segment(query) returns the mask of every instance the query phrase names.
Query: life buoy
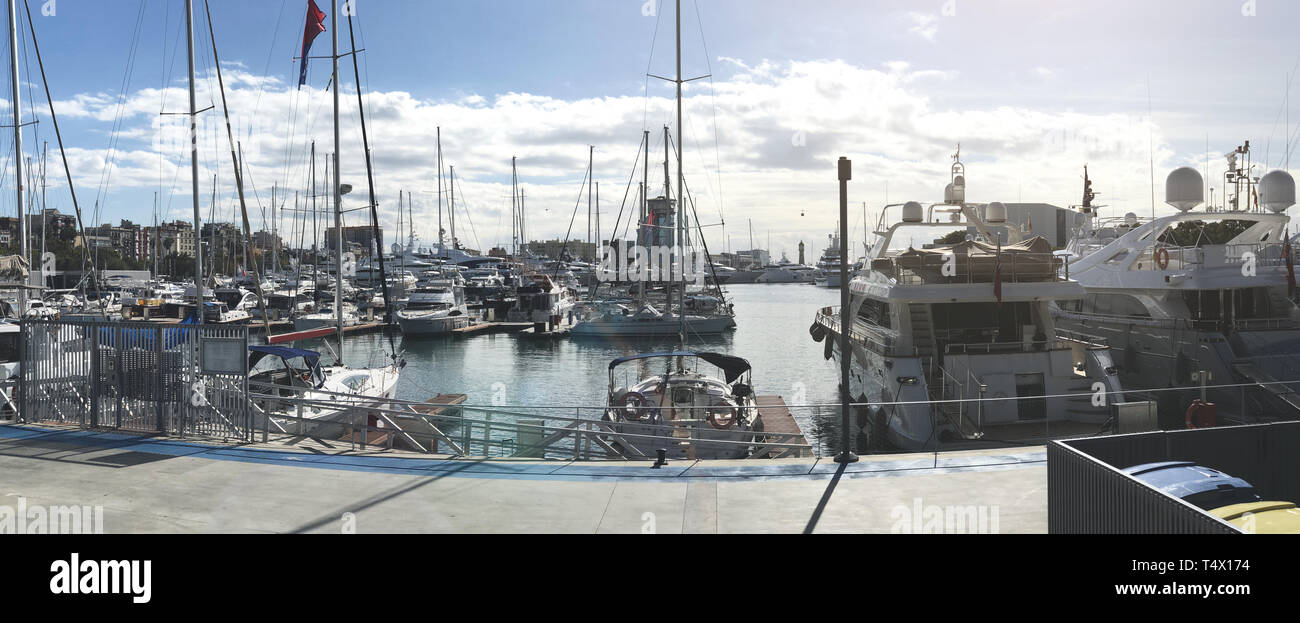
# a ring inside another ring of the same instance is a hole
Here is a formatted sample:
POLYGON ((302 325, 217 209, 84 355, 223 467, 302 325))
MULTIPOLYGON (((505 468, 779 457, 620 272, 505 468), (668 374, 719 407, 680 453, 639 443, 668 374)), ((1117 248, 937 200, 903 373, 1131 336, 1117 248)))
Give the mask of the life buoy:
POLYGON ((723 430, 731 428, 737 422, 737 409, 733 407, 723 406, 709 409, 708 420, 709 423, 714 429, 723 430))
POLYGON ((1192 402, 1187 411, 1185 417, 1185 424, 1188 429, 1211 428, 1215 426, 1215 404, 1205 402, 1200 399, 1197 399, 1192 402))
POLYGON ((1170 260, 1170 255, 1168 249, 1164 248, 1159 248, 1155 254, 1155 260, 1157 265, 1161 270, 1165 270, 1168 268, 1170 260))
POLYGON ((649 403, 648 399, 642 394, 638 392, 628 392, 619 398, 616 402, 619 413, 625 420, 637 421, 645 419, 646 415, 644 409, 649 403))

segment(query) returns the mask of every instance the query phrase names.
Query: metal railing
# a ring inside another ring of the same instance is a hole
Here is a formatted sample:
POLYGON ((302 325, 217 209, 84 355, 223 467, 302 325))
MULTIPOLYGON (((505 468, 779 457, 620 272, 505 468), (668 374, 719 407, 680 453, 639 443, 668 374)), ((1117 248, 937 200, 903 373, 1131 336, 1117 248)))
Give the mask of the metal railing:
MULTIPOLYGON (((884 334, 867 323, 861 322, 861 318, 856 318, 853 327, 849 329, 848 334, 851 340, 865 346, 870 350, 888 355, 894 355, 905 356, 906 354, 899 351, 895 338, 884 334)), ((839 314, 840 308, 834 307, 826 307, 817 312, 816 322, 829 331, 837 335, 842 333, 840 329, 841 325, 839 314)))
POLYGON ((1064 263, 1063 257, 1050 253, 1003 253, 1000 259, 995 256, 977 256, 974 260, 970 254, 926 255, 880 258, 871 262, 878 271, 883 263, 888 265, 888 271, 899 285, 992 283, 999 278, 1004 283, 1020 283, 1051 282, 1061 280, 1064 263))
MULTIPOLYGON (((367 404, 351 405, 339 411, 339 399, 358 401, 357 396, 260 383, 249 383, 262 440, 324 436, 348 441, 355 450, 373 446, 463 457, 640 461, 657 459, 651 446, 683 445, 727 452, 739 458, 780 458, 810 454, 815 449, 799 434, 764 431, 720 430, 709 424, 707 417, 690 417, 663 424, 649 422, 621 423, 602 419, 608 407, 526 407, 541 412, 527 413, 513 408, 424 403, 390 398, 369 398, 367 404), (333 415, 328 421, 312 417, 313 407, 333 415), (309 398, 301 394, 308 392, 328 398, 309 398)), ((706 412, 710 407, 695 407, 697 411, 706 412)))

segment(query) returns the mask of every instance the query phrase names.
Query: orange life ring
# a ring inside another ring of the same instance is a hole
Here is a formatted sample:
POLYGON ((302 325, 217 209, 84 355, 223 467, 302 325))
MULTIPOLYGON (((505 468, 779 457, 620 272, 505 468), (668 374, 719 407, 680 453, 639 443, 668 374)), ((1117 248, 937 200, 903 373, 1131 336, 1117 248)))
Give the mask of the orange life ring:
POLYGON ((714 429, 723 430, 731 428, 737 421, 737 408, 723 406, 723 407, 710 408, 708 415, 708 422, 714 429))
POLYGON ((1168 268, 1170 260, 1170 255, 1167 248, 1159 248, 1155 254, 1155 260, 1157 265, 1161 270, 1165 270, 1168 268))
POLYGON ((1188 429, 1209 428, 1214 427, 1215 421, 1215 404, 1205 402, 1200 399, 1196 399, 1191 404, 1185 414, 1185 424, 1188 429))

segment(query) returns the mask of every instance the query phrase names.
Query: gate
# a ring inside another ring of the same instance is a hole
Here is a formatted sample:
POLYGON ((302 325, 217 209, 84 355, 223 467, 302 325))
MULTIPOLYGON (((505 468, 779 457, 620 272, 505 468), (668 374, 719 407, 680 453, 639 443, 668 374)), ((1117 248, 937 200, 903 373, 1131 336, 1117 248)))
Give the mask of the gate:
POLYGON ((242 440, 251 439, 250 412, 247 396, 248 362, 248 330, 246 326, 202 325, 161 326, 147 323, 109 322, 73 322, 26 320, 22 324, 22 418, 29 423, 73 425, 80 428, 242 440))

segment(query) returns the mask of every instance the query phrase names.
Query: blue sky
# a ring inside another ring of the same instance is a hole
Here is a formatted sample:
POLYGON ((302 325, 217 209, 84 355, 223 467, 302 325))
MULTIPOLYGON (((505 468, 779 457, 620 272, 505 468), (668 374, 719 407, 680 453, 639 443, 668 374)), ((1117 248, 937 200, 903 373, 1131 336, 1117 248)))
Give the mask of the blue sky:
MULTIPOLYGON (((1192 163, 1204 169, 1208 137, 1212 178, 1223 153, 1250 138, 1258 160, 1280 166, 1287 133, 1282 98, 1300 52, 1289 27, 1300 20, 1300 5, 1279 0, 1188 0, 1072 2, 950 0, 783 2, 756 0, 683 1, 684 71, 690 76, 714 73, 688 90, 687 171, 704 222, 728 220, 727 235, 739 237, 752 217, 757 234, 773 231, 773 246, 792 255, 798 240, 819 241, 835 224, 834 156, 846 154, 859 162, 852 198, 874 210, 889 200, 933 199, 946 183, 947 155, 961 141, 976 200, 1076 201, 1081 165, 1090 164, 1104 199, 1118 210, 1150 210, 1149 158, 1155 155, 1157 188, 1169 168, 1192 163)), ((442 125, 446 157, 458 169, 475 238, 461 238, 481 248, 509 241, 509 157, 518 155, 535 239, 564 235, 581 184, 587 145, 596 144, 604 219, 614 220, 642 131, 672 121, 669 85, 650 81, 650 99, 642 92, 646 73, 673 73, 672 3, 648 12, 646 0, 356 0, 382 210, 391 225, 399 189, 415 193, 417 234, 429 241, 437 228, 431 136, 442 125)), ((56 0, 53 5, 33 0, 37 29, 84 207, 102 201, 100 221, 151 220, 153 193, 160 192, 166 217, 189 215, 188 159, 158 138, 162 102, 158 89, 167 85, 169 113, 185 110, 182 0, 56 0), (102 174, 115 127, 118 149, 111 175, 102 174), (141 17, 134 63, 127 63, 141 17)), ((328 113, 327 61, 314 61, 308 97, 291 88, 306 2, 297 0, 219 0, 211 5, 233 107, 261 204, 268 202, 270 185, 304 187, 306 142, 315 137, 323 152, 331 138, 326 118, 304 123, 303 115, 328 113)), ((213 172, 218 175, 219 218, 229 218, 228 151, 217 131, 203 147, 203 210, 206 219, 213 172)), ((23 93, 25 116, 34 109, 43 124, 24 133, 28 155, 52 136, 38 82, 23 93)), ((353 107, 345 111, 344 172, 360 188, 363 176, 353 107)), ((201 75, 210 69, 201 1, 197 6, 201 75)), ((51 205, 69 211, 67 197, 51 160, 51 205)), ((0 213, 13 214, 12 178, 0 184, 0 213)), ((710 229, 713 247, 746 245, 710 229)), ((314 54, 329 54, 329 33, 318 39, 314 54)), ((661 167, 662 143, 656 142, 651 167, 661 167)), ((23 60, 25 79, 36 66, 30 51, 23 60)), ((344 89, 354 94, 350 66, 345 63, 344 89)), ((218 102, 205 92, 199 106, 218 102)))

